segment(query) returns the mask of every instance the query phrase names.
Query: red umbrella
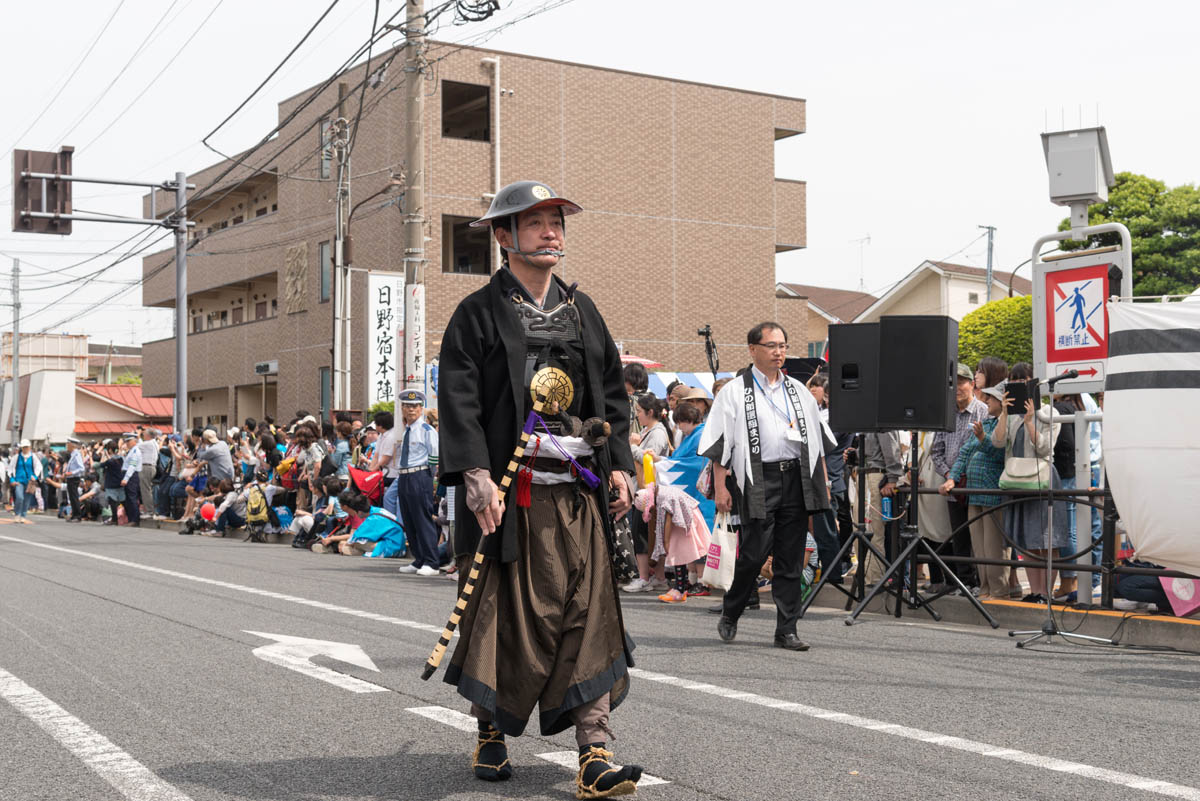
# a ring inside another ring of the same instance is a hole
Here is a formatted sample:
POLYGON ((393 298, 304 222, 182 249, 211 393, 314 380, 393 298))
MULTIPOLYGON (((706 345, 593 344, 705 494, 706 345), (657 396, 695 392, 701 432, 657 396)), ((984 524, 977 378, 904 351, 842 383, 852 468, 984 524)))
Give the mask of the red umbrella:
POLYGON ((647 368, 660 368, 665 365, 649 359, 628 354, 623 354, 620 361, 624 364, 639 364, 647 368))

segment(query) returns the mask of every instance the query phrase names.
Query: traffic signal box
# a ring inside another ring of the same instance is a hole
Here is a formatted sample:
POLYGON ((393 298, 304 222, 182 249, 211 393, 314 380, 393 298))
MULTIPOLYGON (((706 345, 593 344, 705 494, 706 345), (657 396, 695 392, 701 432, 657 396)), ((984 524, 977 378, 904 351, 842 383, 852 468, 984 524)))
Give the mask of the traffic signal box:
POLYGON ((73 230, 71 220, 28 216, 22 212, 67 215, 72 213, 71 194, 71 181, 52 178, 38 178, 24 177, 21 173, 39 173, 57 176, 71 176, 73 147, 64 147, 58 152, 13 150, 13 232, 19 232, 67 235, 73 230))

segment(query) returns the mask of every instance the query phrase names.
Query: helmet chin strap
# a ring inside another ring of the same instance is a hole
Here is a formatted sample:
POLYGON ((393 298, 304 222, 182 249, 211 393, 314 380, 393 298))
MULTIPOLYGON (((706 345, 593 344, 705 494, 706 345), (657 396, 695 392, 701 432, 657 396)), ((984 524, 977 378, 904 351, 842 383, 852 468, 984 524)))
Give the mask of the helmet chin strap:
MULTIPOLYGON (((514 246, 502 246, 502 248, 506 253, 519 255, 526 258, 530 257, 546 255, 553 255, 560 259, 565 257, 565 252, 561 250, 545 248, 532 251, 523 251, 514 246)), ((510 215, 510 231, 514 245, 518 243, 517 230, 517 215, 510 215)))

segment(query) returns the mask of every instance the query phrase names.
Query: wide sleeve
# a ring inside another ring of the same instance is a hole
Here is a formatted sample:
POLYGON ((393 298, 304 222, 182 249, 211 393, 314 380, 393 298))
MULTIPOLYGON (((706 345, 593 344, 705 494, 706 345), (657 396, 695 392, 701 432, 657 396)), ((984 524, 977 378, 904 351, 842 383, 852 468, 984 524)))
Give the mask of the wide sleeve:
POLYGON ((635 474, 634 461, 629 441, 629 400, 625 391, 623 369, 619 351, 601 315, 592 304, 592 309, 600 323, 603 334, 603 367, 604 419, 610 424, 611 430, 607 445, 609 450, 612 470, 635 474))
POLYGON ((463 483, 462 473, 475 468, 490 470, 488 447, 484 429, 480 381, 485 345, 479 317, 486 312, 473 303, 463 302, 454 312, 444 333, 439 362, 439 410, 441 431, 454 446, 439 455, 439 478, 441 483, 451 485, 463 483))
POLYGON ((720 391, 714 400, 713 406, 705 422, 698 445, 698 453, 718 464, 726 466, 731 465, 733 440, 730 427, 736 424, 736 411, 733 400, 736 396, 735 392, 730 391, 731 382, 720 391))

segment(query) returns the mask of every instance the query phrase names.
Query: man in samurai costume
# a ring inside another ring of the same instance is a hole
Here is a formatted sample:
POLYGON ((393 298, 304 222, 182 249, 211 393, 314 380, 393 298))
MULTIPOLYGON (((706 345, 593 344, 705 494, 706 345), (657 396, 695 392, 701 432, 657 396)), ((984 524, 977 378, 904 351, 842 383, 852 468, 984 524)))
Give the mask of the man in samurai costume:
POLYGON ((639 766, 615 766, 606 747, 610 713, 627 695, 633 643, 625 633, 607 541, 613 516, 625 515, 631 503, 634 467, 628 441, 628 407, 618 349, 593 301, 552 273, 564 255, 565 217, 583 210, 539 182, 523 181, 502 188, 475 227, 490 226, 505 255, 505 264, 484 287, 463 299, 446 327, 440 354, 441 484, 465 486, 456 496, 458 526, 453 543, 463 583, 482 535, 486 558, 461 619, 460 639, 444 678, 470 702, 480 730, 472 764, 477 777, 495 782, 513 775, 504 737, 521 735, 536 704, 542 735, 552 735, 574 725, 579 751, 577 798, 600 798, 633 792, 642 772, 639 766), (539 388, 548 400, 520 463, 514 497, 502 497, 497 484, 511 461, 539 388))

